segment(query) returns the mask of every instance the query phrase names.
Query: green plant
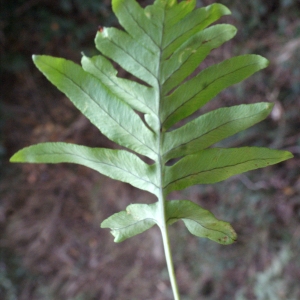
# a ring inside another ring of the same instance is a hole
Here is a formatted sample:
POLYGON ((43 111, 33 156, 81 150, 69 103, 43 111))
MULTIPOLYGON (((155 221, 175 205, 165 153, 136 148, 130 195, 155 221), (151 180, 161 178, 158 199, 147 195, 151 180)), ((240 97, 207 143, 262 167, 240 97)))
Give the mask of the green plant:
POLYGON ((66 94, 81 112, 110 139, 131 151, 88 147, 65 143, 43 143, 22 149, 11 158, 11 162, 50 163, 68 162, 84 165, 112 178, 123 181, 155 195, 159 201, 151 204, 131 204, 123 211, 115 214, 102 222, 101 228, 110 228, 116 242, 121 242, 150 228, 156 224, 160 227, 174 298, 180 299, 173 267, 168 230, 168 226, 181 219, 193 235, 207 238, 224 245, 233 243, 238 238, 230 224, 216 219, 213 214, 188 200, 167 200, 168 195, 175 190, 181 190, 196 184, 210 184, 224 180, 234 175, 280 162, 293 157, 289 152, 256 147, 228 148, 209 148, 214 144, 265 119, 272 109, 271 103, 260 103, 221 108, 197 117, 178 128, 174 128, 175 124, 194 113, 224 89, 245 79, 269 64, 266 59, 257 55, 245 55, 232 58, 207 68, 191 79, 187 79, 211 51, 235 36, 236 30, 232 25, 220 24, 208 27, 222 16, 230 14, 229 10, 221 4, 215 4, 195 10, 196 1, 156 0, 154 4, 143 9, 133 0, 112 0, 113 9, 125 31, 112 28, 100 28, 95 41, 101 55, 90 58, 83 56, 81 67, 66 59, 34 55, 33 60, 40 71, 59 89, 66 94), (109 58, 137 78, 141 83, 119 77, 109 58))

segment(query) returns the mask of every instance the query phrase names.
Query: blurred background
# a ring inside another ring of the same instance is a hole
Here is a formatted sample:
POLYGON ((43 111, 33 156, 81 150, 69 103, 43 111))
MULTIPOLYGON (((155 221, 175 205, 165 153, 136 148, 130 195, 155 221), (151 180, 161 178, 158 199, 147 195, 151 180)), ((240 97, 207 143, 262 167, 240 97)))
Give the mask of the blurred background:
MULTIPOLYGON (((31 58, 31 54, 45 54, 67 58, 79 63, 82 51, 89 56, 97 54, 93 41, 98 26, 119 26, 111 10, 111 1, 101 0, 1 0, 0 19, 1 82, 0 125, 0 298, 4 300, 109 300, 113 299, 146 300, 172 300, 159 231, 155 228, 120 244, 115 244, 108 230, 100 229, 99 225, 103 219, 135 202, 150 203, 156 200, 149 194, 135 189, 129 185, 111 180, 87 168, 68 164, 52 165, 8 164, 9 157, 22 147, 45 141, 62 141, 100 147, 116 147, 82 116, 65 96, 55 89, 34 67, 31 58)), ((216 63, 233 56, 248 53, 261 54, 270 60, 270 66, 247 80, 226 90, 202 109, 201 113, 222 106, 268 101, 275 103, 273 113, 263 122, 219 144, 227 147, 248 146, 264 146, 291 151, 296 158, 280 164, 234 177, 217 185, 197 186, 171 195, 175 199, 189 199, 210 210, 219 218, 231 222, 239 237, 235 244, 228 246, 219 245, 211 241, 191 236, 180 222, 170 228, 176 272, 183 300, 203 299, 208 300, 252 300, 295 300, 300 299, 300 61, 300 2, 296 0, 251 1, 219 0, 232 10, 232 16, 221 18, 222 22, 234 24, 239 30, 236 37, 211 53, 205 63, 216 63)), ((215 1, 198 1, 198 6, 208 5, 215 1)), ((153 1, 139 1, 143 6, 153 1)))

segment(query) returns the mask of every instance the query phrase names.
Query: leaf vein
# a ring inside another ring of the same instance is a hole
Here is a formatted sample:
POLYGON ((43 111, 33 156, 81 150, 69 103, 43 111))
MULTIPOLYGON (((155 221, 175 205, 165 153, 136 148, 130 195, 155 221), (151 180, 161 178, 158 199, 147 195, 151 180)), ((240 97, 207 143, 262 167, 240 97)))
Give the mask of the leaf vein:
MULTIPOLYGON (((125 52, 128 56, 132 58, 136 63, 142 67, 148 72, 149 72, 149 74, 153 76, 156 81, 155 73, 154 75, 153 72, 145 65, 144 65, 140 62, 132 55, 125 49, 119 45, 114 42, 114 41, 110 39, 109 41, 118 48, 125 52)), ((148 51, 145 47, 144 49, 148 51)))
POLYGON ((137 224, 143 221, 147 220, 154 221, 152 222, 157 223, 155 219, 153 218, 144 218, 146 219, 138 220, 134 223, 129 224, 129 225, 121 227, 109 227, 113 230, 120 230, 128 228, 137 224))
POLYGON ((188 220, 192 221, 196 223, 203 228, 207 230, 209 230, 213 231, 218 232, 227 236, 228 236, 228 234, 220 230, 215 229, 211 229, 211 228, 205 226, 198 221, 197 221, 194 219, 186 217, 181 217, 183 218, 170 218, 166 221, 168 222, 173 219, 180 220, 188 220))
MULTIPOLYGON (((144 105, 155 114, 154 110, 149 106, 147 102, 144 102, 137 97, 133 94, 128 92, 128 90, 124 88, 120 85, 118 83, 116 79, 115 81, 111 78, 104 72, 99 68, 97 67, 99 66, 94 65, 96 69, 104 75, 108 80, 114 84, 123 91, 123 92, 132 97, 144 105)), ((117 95, 111 91, 117 98, 119 96, 117 95)), ((121 77, 120 79, 122 79, 121 77)))
MULTIPOLYGON (((141 140, 122 125, 110 114, 109 114, 107 110, 106 110, 101 106, 99 102, 90 95, 78 84, 72 79, 64 73, 48 64, 44 62, 41 63, 43 63, 49 67, 53 69, 64 76, 76 86, 86 95, 104 112, 117 124, 128 134, 135 138, 138 141, 147 148, 149 149, 156 154, 158 154, 156 152, 141 140)), ((118 98, 116 98, 117 100, 122 102, 123 104, 128 106, 128 107, 130 106, 123 101, 118 98)), ((107 92, 112 94, 108 89, 107 92)), ((94 76, 93 77, 96 79, 94 76)))
MULTIPOLYGON (((177 67, 174 71, 165 78, 164 83, 172 77, 182 66, 183 65, 187 62, 190 57, 195 54, 194 52, 195 50, 197 52, 203 45, 219 38, 219 37, 224 35, 224 32, 223 32, 218 35, 213 37, 214 38, 209 39, 205 39, 199 46, 194 49, 193 48, 193 52, 191 52, 190 53, 183 62, 179 65, 177 67)), ((170 59, 173 57, 171 56, 169 59, 170 59)))
MULTIPOLYGON (((87 161, 89 161, 96 164, 101 164, 105 165, 118 169, 131 175, 136 178, 140 179, 140 180, 151 184, 157 188, 159 187, 151 181, 137 175, 131 172, 124 168, 122 168, 116 165, 107 163, 108 162, 100 162, 96 160, 91 159, 81 155, 72 153, 73 152, 67 152, 67 151, 63 153, 72 156, 78 157, 87 161)), ((51 155, 62 155, 62 153, 57 152, 59 153, 52 152, 51 155)), ((46 154, 35 154, 35 156, 43 156, 46 154)))
MULTIPOLYGON (((179 39, 184 35, 190 32, 191 31, 195 30, 194 26, 193 28, 190 29, 190 30, 183 32, 182 33, 182 34, 178 36, 174 39, 172 40, 166 45, 165 46, 162 50, 164 51, 169 45, 173 43, 177 40, 179 39)), ((201 26, 202 23, 206 21, 209 17, 209 15, 207 18, 203 19, 204 20, 200 22, 197 26, 201 26)), ((186 18, 182 19, 185 20, 185 19, 186 18)), ((178 47, 180 47, 179 45, 178 47)))
MULTIPOLYGON (((226 168, 238 166, 242 164, 249 163, 253 161, 265 161, 269 159, 249 159, 251 160, 246 160, 238 163, 224 166, 220 167, 212 168, 207 170, 203 170, 198 172, 192 173, 182 177, 176 179, 172 181, 171 181, 164 186, 164 188, 167 188, 169 185, 174 184, 174 183, 189 177, 198 175, 202 173, 205 173, 217 170, 227 169, 226 168)), ((171 166, 170 168, 172 168, 171 166)))
POLYGON ((260 114, 261 113, 257 113, 252 115, 251 116, 238 118, 234 119, 232 119, 229 121, 225 123, 220 124, 219 126, 215 127, 199 136, 196 137, 175 147, 171 149, 164 153, 164 157, 165 156, 172 151, 173 151, 190 143, 199 139, 200 139, 214 131, 236 121, 243 120, 243 119, 247 119, 255 117, 255 116, 260 114))
MULTIPOLYGON (((217 78, 209 83, 210 84, 205 85, 205 87, 191 96, 183 102, 171 112, 170 113, 167 118, 166 118, 164 122, 169 119, 172 115, 173 114, 182 107, 199 95, 199 94, 207 89, 213 84, 217 81, 229 75, 234 74, 234 73, 239 71, 250 66, 256 65, 256 63, 252 63, 252 64, 247 65, 233 71, 225 74, 217 78)), ((196 76, 195 78, 197 78, 196 76)))
MULTIPOLYGON (((135 17, 136 16, 132 14, 126 5, 125 4, 125 8, 129 14, 132 18, 132 19, 136 24, 143 32, 144 34, 148 36, 155 45, 159 48, 160 48, 158 44, 155 41, 148 33, 143 27, 141 27, 139 23, 135 17)), ((154 53, 151 51, 154 55, 156 53, 154 53)), ((127 3, 126 0, 125 3, 127 3)))

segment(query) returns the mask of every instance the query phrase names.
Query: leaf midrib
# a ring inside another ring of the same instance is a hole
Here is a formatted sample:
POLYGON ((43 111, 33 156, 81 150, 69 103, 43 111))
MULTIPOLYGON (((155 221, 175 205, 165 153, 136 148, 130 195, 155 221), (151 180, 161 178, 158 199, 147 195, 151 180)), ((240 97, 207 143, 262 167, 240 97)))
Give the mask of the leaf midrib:
MULTIPOLYGON (((131 97, 135 99, 140 103, 145 106, 151 111, 155 114, 155 113, 152 108, 148 105, 148 103, 141 100, 139 100, 141 99, 135 96, 137 95, 131 94, 127 91, 129 90, 127 90, 120 85, 118 84, 118 80, 114 80, 111 78, 104 72, 94 64, 95 68, 111 82, 118 87, 118 88, 131 97)), ((118 98, 118 94, 117 96, 113 91, 109 91, 117 98, 118 98)), ((127 79, 119 78, 117 76, 113 76, 117 79, 121 79, 125 80, 127 79)), ((123 102, 125 102, 124 100, 123 102)))
MULTIPOLYGON (((170 182, 164 186, 164 189, 168 187, 170 185, 174 184, 174 183, 189 177, 191 176, 195 176, 200 174, 213 171, 218 170, 224 169, 237 166, 242 164, 249 163, 253 161, 259 162, 264 161, 268 161, 273 159, 276 160, 276 158, 266 158, 264 159, 252 159, 241 162, 234 164, 224 166, 220 167, 217 167, 206 170, 198 171, 200 172, 191 173, 187 175, 174 180, 170 182)), ((173 168, 171 167, 170 167, 168 168, 173 168)))
MULTIPOLYGON (((165 156, 171 152, 175 151, 179 148, 183 147, 188 144, 196 141, 199 139, 200 139, 214 131, 236 121, 253 118, 258 115, 260 115, 260 113, 257 113, 250 116, 233 119, 225 123, 220 124, 219 126, 215 127, 199 136, 181 144, 171 149, 164 153, 164 157, 165 156)), ((197 149, 200 150, 204 150, 202 149, 197 149)), ((187 124, 192 124, 190 123, 189 123, 187 124)), ((181 129, 180 127, 179 130, 181 129)), ((225 138, 227 138, 226 136, 225 138)))
MULTIPOLYGON (((164 79, 164 83, 168 81, 177 71, 181 69, 184 64, 189 60, 191 56, 197 54, 197 53, 201 47, 205 44, 209 43, 217 39, 221 36, 223 36, 225 31, 230 31, 230 29, 226 29, 228 30, 222 31, 223 32, 216 36, 210 39, 206 39, 203 41, 202 41, 200 45, 194 49, 192 50, 196 50, 196 53, 190 52, 190 53, 182 63, 182 64, 177 67, 169 76, 164 79)), ((175 55, 178 49, 177 49, 172 56, 168 59, 165 61, 167 61, 170 59, 172 59, 173 55, 175 55)), ((180 47, 189 41, 190 40, 188 40, 180 46, 180 47)), ((210 28, 212 28, 211 26, 210 28)))
MULTIPOLYGON (((139 179, 144 182, 152 184, 154 187, 158 188, 158 186, 156 184, 149 180, 149 181, 141 177, 136 174, 132 173, 129 171, 113 164, 102 162, 85 157, 78 154, 74 154, 73 152, 69 152, 67 151, 63 153, 59 153, 51 152, 51 156, 54 155, 59 155, 57 156, 66 155, 82 158, 84 160, 97 164, 101 164, 116 168, 130 174, 134 177, 139 179)), ((48 154, 35 154, 36 157, 41 156, 50 155, 48 154)))
MULTIPOLYGON (((154 80, 156 79, 155 75, 148 67, 144 65, 140 62, 134 57, 126 50, 122 47, 114 42, 113 40, 109 39, 110 42, 118 48, 122 50, 124 52, 134 61, 139 65, 145 69, 149 74, 153 76, 154 80)), ((144 49, 150 53, 152 54, 154 54, 142 45, 140 44, 138 45, 143 46, 144 49)), ((136 42, 128 33, 124 32, 126 34, 135 42, 136 42)), ((140 78, 141 80, 146 81, 144 80, 140 78)))
POLYGON ((124 230, 128 228, 136 225, 137 224, 146 220, 151 220, 156 224, 157 224, 157 220, 156 220, 153 218, 148 217, 150 218, 145 218, 141 220, 137 220, 137 221, 128 225, 121 227, 109 227, 113 230, 117 230, 119 231, 124 230))
MULTIPOLYGON (((194 30, 196 35, 199 31, 194 27, 192 28, 191 28, 187 31, 183 32, 180 36, 178 36, 174 39, 169 42, 163 49, 163 51, 170 45, 175 42, 179 39, 184 35, 194 30)), ((197 29, 199 25, 201 27, 204 21, 205 21, 210 18, 209 17, 209 15, 207 18, 203 20, 203 22, 202 22, 197 25, 197 29)), ((176 23, 176 25, 183 21, 187 16, 185 17, 176 23)), ((180 45, 179 45, 177 49, 183 44, 184 44, 184 42, 180 45)), ((193 35, 189 37, 190 38, 192 38, 193 35)), ((175 25, 174 23, 173 27, 175 25)))
MULTIPOLYGON (((256 65, 259 63, 252 63, 250 64, 234 70, 234 71, 227 73, 219 77, 212 81, 202 89, 199 91, 198 91, 191 96, 182 103, 171 112, 169 114, 165 119, 164 122, 165 124, 167 120, 179 110, 189 102, 191 101, 201 93, 205 91, 207 89, 213 84, 217 81, 222 79, 222 78, 232 74, 250 66, 256 65)), ((201 74, 200 72, 199 76, 201 74)), ((197 77, 198 76, 194 77, 197 78, 197 77)))
MULTIPOLYGON (((200 223, 200 222, 188 217, 184 217, 180 218, 172 217, 174 218, 170 218, 166 221, 169 222, 171 220, 177 220, 174 222, 181 220, 187 220, 192 221, 196 223, 200 226, 207 230, 212 231, 213 231, 223 234, 227 236, 229 236, 229 234, 220 230, 214 229, 209 228, 200 223)), ((235 240, 231 238, 231 237, 229 238, 233 240, 235 240)))
MULTIPOLYGON (((148 36, 154 44, 155 45, 159 48, 160 48, 159 46, 147 32, 148 31, 145 31, 143 27, 140 26, 135 17, 135 15, 131 15, 133 14, 128 10, 128 8, 126 4, 125 7, 126 10, 132 18, 133 21, 135 22, 136 26, 140 28, 144 33, 144 34, 148 36)), ((124 2, 124 4, 127 3, 126 0, 124 2)), ((149 50, 149 52, 153 53, 154 54, 153 52, 149 50)), ((152 23, 151 23, 151 24, 155 25, 152 23)), ((145 46, 143 45, 142 45, 143 47, 145 46)))

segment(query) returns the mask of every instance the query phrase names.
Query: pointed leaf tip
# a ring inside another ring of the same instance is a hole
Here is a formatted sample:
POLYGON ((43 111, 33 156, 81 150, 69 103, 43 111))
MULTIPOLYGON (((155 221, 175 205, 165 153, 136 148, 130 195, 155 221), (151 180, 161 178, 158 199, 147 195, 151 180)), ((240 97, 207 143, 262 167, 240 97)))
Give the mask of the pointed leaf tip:
POLYGON ((277 150, 261 147, 242 147, 240 148, 210 148, 202 150, 195 154, 187 155, 172 166, 167 168, 165 176, 165 191, 170 192, 176 190, 180 190, 196 184, 210 184, 222 181, 232 176, 260 168, 263 168, 283 161, 292 158, 293 156, 290 152, 286 151, 277 150))
POLYGON ((224 139, 250 127, 264 119, 269 115, 273 106, 273 103, 261 102, 263 103, 249 104, 245 104, 217 109, 203 115, 186 124, 178 129, 166 133, 163 146, 165 160, 195 153, 208 147, 224 139))
POLYGON ((174 200, 167 202, 167 210, 168 224, 171 224, 181 219, 185 224, 188 230, 194 235, 210 239, 218 243, 225 245, 231 244, 236 241, 237 237, 236 233, 229 223, 224 221, 219 220, 209 211, 201 207, 195 203, 191 201, 187 200, 174 200))
POLYGON ((19 152, 21 151, 19 151, 15 153, 9 160, 9 162, 13 163, 17 163, 24 162, 24 159, 23 161, 22 157, 19 152))

